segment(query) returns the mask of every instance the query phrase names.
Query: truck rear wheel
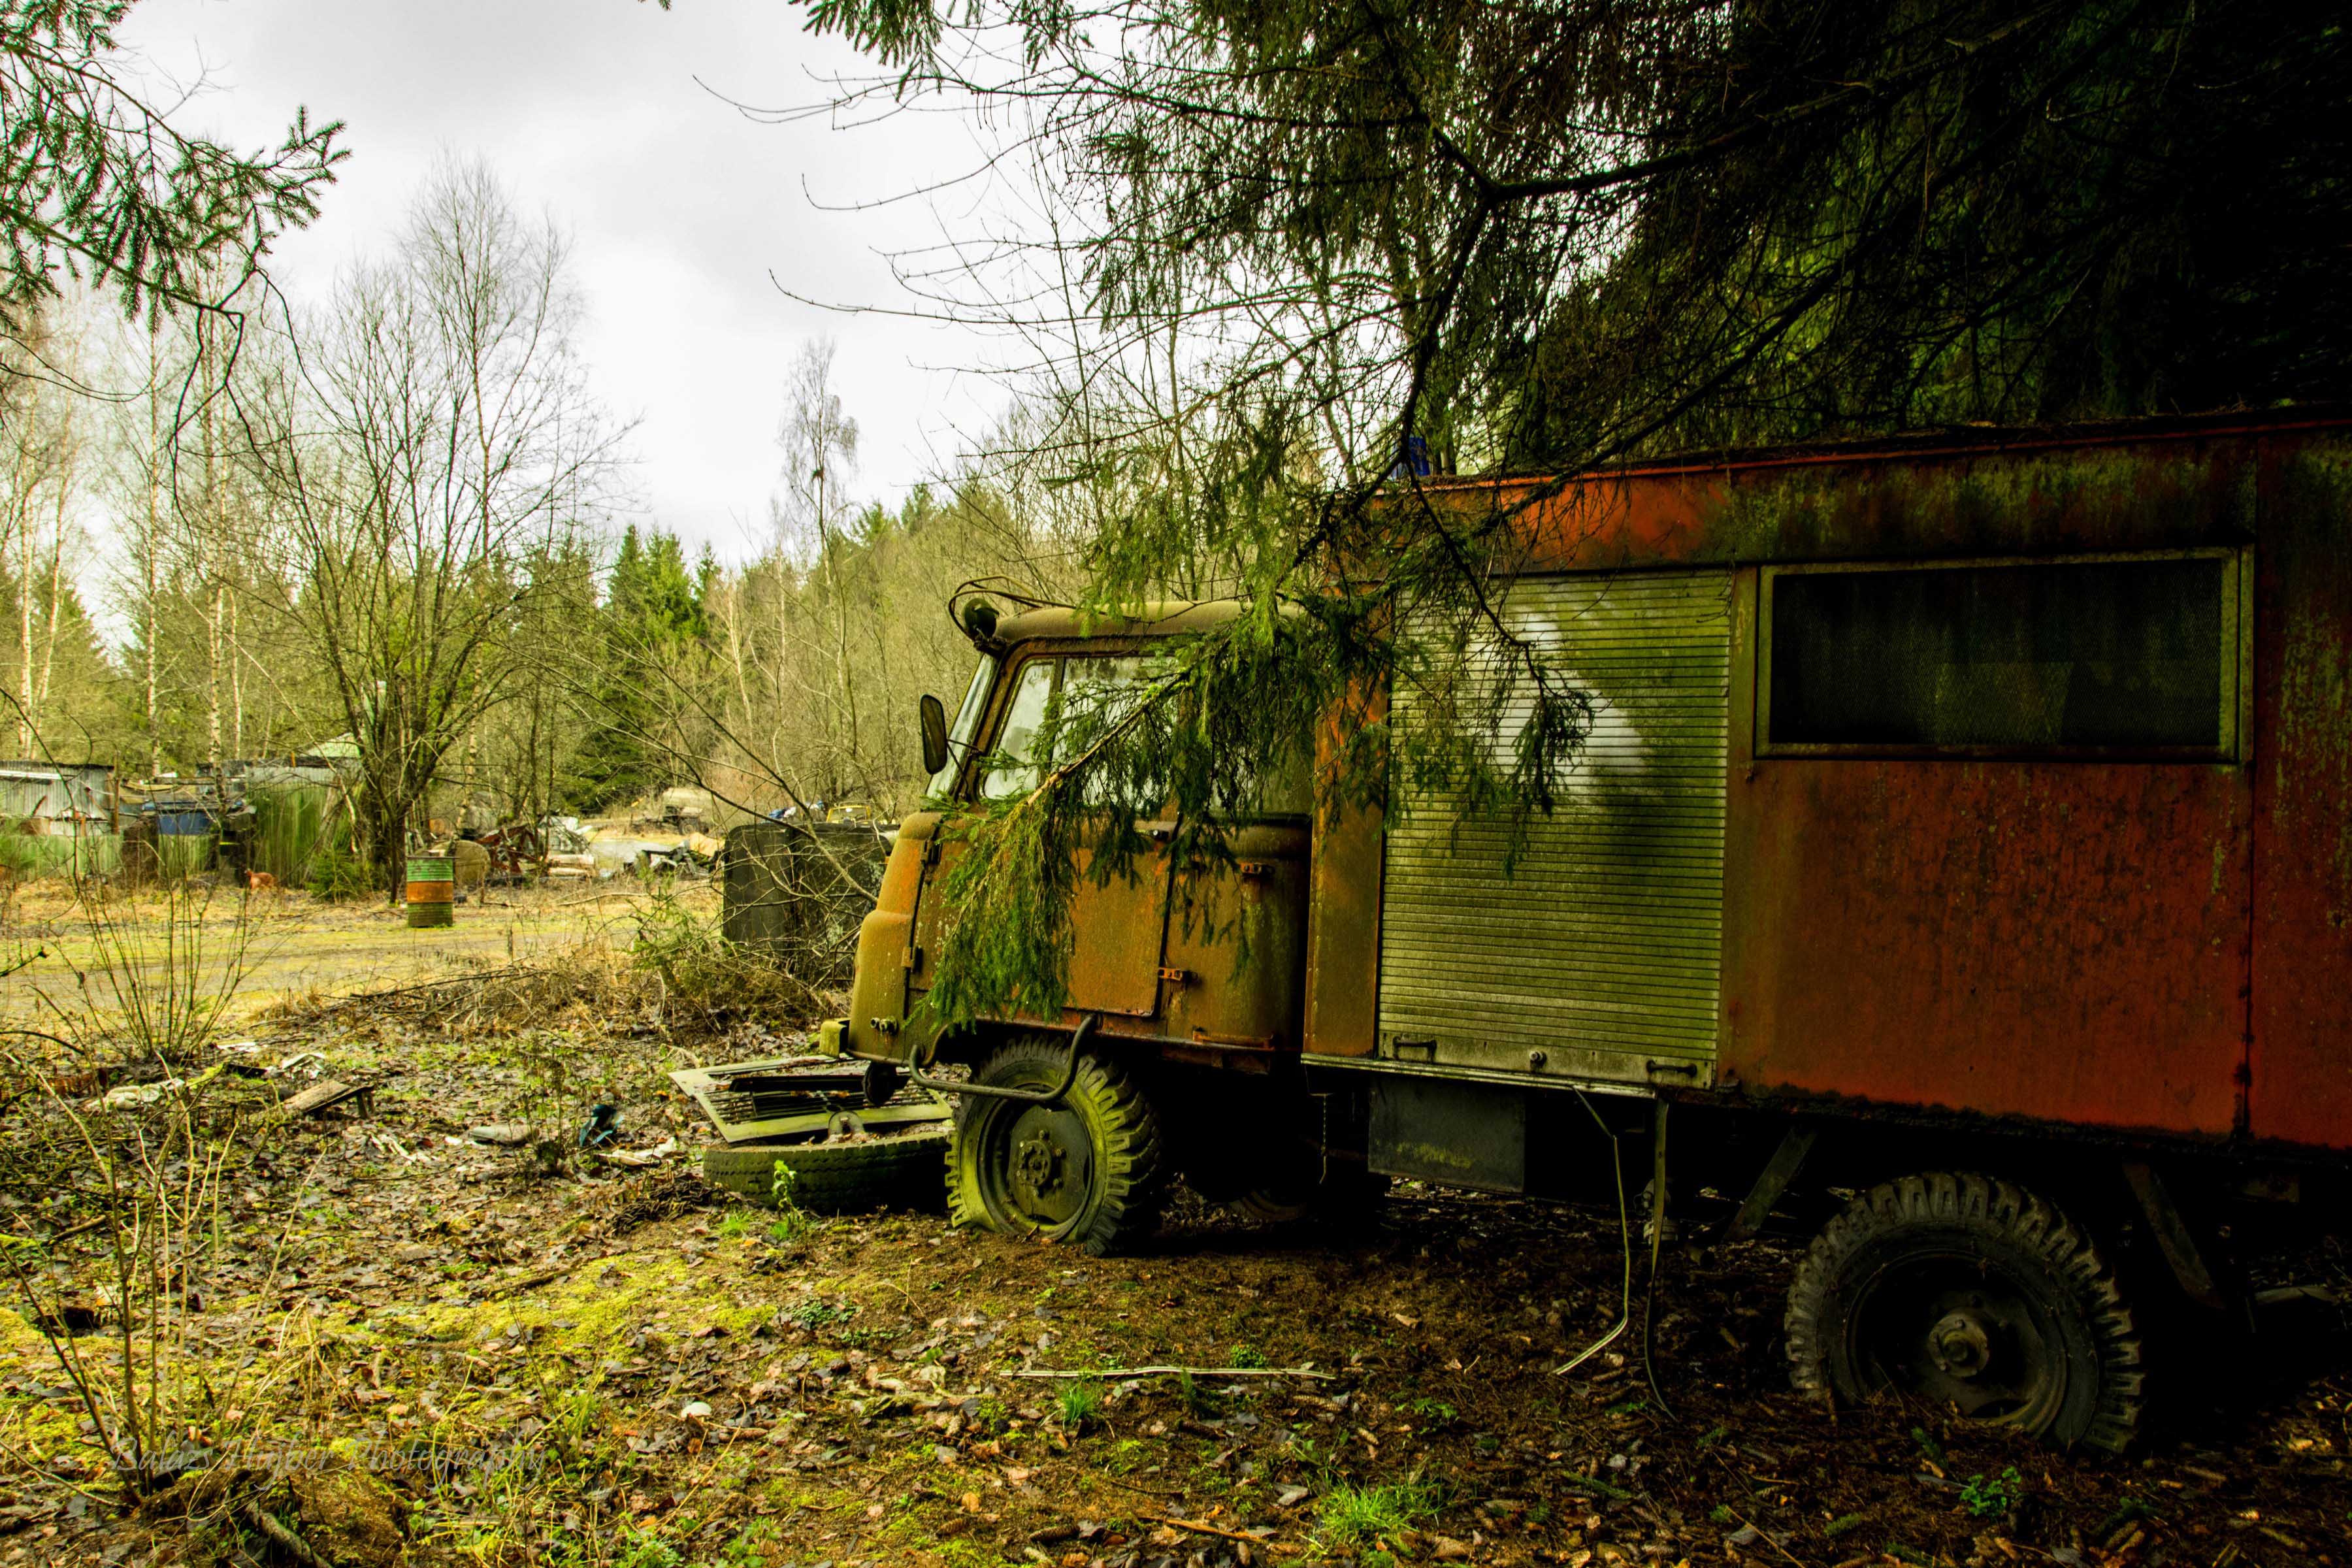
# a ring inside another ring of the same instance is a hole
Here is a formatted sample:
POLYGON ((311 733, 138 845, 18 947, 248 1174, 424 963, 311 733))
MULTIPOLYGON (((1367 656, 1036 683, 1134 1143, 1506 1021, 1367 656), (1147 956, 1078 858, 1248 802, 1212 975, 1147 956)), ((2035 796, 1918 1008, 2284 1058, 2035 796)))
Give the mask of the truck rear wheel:
POLYGON ((1813 1241, 1790 1287, 1785 1328, 1796 1387, 1855 1404, 1890 1390, 1951 1405, 1968 1419, 2012 1426, 2059 1443, 2120 1450, 2139 1424, 2143 1376, 2139 1337, 2113 1271, 2083 1232, 2054 1207, 2016 1187, 1980 1175, 1934 1173, 1903 1178, 1864 1193, 1813 1241))
MULTIPOLYGON (((947 1173, 950 1219, 957 1224, 1075 1245, 1096 1256, 1129 1249, 1156 1231, 1166 1193, 1159 1121, 1149 1100, 1127 1071, 1096 1053, 1086 1052, 1068 1094, 1058 1103, 1045 1106, 967 1095, 959 1107, 947 1173)), ((1043 1092, 1059 1085, 1069 1059, 1066 1042, 1031 1036, 1000 1047, 974 1074, 973 1083, 1043 1092)))

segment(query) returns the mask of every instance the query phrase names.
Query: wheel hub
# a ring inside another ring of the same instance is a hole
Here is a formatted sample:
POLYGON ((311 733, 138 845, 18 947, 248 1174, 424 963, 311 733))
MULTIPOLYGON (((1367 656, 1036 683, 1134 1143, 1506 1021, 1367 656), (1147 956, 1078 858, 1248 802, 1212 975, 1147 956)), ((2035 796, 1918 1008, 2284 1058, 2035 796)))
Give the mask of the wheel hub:
POLYGON ((2031 1291, 1974 1257, 1928 1257, 1911 1259, 1877 1279, 1856 1302, 1847 1326, 1856 1363, 1866 1368, 1870 1383, 1895 1386, 1954 1406, 1966 1417, 2042 1429, 2064 1397, 2070 1376, 2059 1328, 2031 1291))
POLYGON ((992 1191, 992 1203, 1024 1228, 1055 1232, 1078 1216, 1086 1207, 1095 1171, 1086 1122, 1066 1108, 1025 1107, 1016 1114, 987 1117, 983 1142, 986 1146, 982 1181, 992 1191))
POLYGON ((1987 1369, 1991 1360, 1991 1340, 1986 1327, 1972 1310, 1950 1312, 1936 1324, 1930 1334, 1930 1351, 1938 1367, 1956 1378, 1973 1379, 1987 1369))
POLYGON ((1016 1180, 1034 1194, 1041 1196, 1052 1194, 1060 1187, 1066 1161, 1063 1151, 1049 1138, 1038 1131, 1023 1140, 1015 1151, 1014 1172, 1016 1180))

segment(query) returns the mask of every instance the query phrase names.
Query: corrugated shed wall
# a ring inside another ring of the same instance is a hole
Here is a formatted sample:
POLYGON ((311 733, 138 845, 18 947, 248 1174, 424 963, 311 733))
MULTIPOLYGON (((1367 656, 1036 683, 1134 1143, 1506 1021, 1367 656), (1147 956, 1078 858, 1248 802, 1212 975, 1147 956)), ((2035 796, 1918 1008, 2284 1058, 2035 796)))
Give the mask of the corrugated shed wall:
MULTIPOLYGON (((1566 797, 1552 816, 1534 817, 1517 863, 1509 866, 1510 823, 1498 816, 1470 816, 1455 795, 1400 793, 1387 841, 1380 986, 1381 1056, 1524 1073, 1540 1050, 1546 1073, 1642 1079, 1651 1059, 1706 1062, 1715 1052, 1719 987, 1731 575, 1708 571, 1528 577, 1513 584, 1503 606, 1507 626, 1538 647, 1549 668, 1594 699, 1592 728, 1566 797)), ((1409 728, 1430 700, 1402 680, 1393 691, 1397 724, 1409 728)))

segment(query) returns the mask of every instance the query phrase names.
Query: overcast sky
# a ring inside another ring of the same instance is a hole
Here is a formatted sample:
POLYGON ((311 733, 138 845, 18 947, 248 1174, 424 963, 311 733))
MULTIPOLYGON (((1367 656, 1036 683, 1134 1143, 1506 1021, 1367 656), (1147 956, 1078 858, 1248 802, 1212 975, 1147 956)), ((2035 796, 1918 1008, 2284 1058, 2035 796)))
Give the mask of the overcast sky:
POLYGON ((776 0, 678 0, 667 13, 643 0, 142 0, 120 35, 157 69, 209 85, 176 119, 244 147, 275 140, 298 109, 346 122, 350 157, 312 228, 280 242, 272 271, 296 298, 318 298, 346 259, 385 245, 434 159, 445 153, 486 157, 524 211, 544 211, 574 238, 574 273, 589 309, 583 346, 608 405, 636 419, 634 477, 646 518, 735 557, 767 537, 767 499, 777 488, 776 431, 786 365, 803 340, 834 336, 841 395, 862 433, 857 491, 887 503, 947 465, 963 430, 982 430, 1005 401, 999 384, 956 369, 988 363, 993 343, 953 329, 881 315, 840 316, 790 300, 772 284, 824 302, 903 307, 884 256, 937 238, 940 217, 924 201, 859 212, 830 210, 922 186, 972 163, 971 134, 956 117, 930 112, 841 131, 823 119, 759 124, 714 94, 772 106, 822 100, 832 76, 866 69, 847 48, 801 31, 802 8, 776 0))

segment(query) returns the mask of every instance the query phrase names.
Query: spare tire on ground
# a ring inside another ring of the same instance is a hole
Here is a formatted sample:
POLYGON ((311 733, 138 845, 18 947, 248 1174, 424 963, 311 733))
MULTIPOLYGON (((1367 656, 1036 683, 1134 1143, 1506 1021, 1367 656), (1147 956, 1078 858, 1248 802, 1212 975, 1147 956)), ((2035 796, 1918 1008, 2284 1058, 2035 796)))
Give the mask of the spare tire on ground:
POLYGON ((815 1214, 847 1213, 884 1206, 939 1208, 942 1201, 942 1174, 950 1137, 946 1121, 920 1124, 903 1131, 828 1141, 711 1146, 703 1151, 702 1168, 706 1179, 765 1206, 778 1206, 775 1175, 780 1162, 791 1173, 789 1191, 792 1205, 815 1214))

